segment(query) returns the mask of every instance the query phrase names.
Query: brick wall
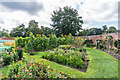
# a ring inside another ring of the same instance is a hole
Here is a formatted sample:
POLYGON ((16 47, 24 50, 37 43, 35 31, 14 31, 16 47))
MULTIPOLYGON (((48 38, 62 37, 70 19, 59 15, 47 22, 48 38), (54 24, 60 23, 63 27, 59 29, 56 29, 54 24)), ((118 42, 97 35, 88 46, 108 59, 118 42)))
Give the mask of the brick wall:
POLYGON ((96 43, 96 39, 101 40, 102 40, 108 35, 113 37, 113 39, 118 40, 116 39, 120 39, 120 33, 116 32, 118 33, 112 33, 99 35, 87 36, 77 36, 79 37, 86 38, 93 41, 94 45, 96 43))

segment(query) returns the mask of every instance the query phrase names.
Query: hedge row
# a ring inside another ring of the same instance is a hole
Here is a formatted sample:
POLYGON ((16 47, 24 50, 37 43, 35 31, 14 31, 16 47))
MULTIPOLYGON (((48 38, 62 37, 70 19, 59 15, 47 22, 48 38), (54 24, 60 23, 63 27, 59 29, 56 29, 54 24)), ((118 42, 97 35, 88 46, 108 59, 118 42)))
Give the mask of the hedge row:
POLYGON ((59 46, 59 45, 72 44, 74 40, 73 41, 73 37, 70 33, 68 36, 64 35, 65 36, 61 35, 62 36, 57 38, 55 35, 52 34, 51 36, 50 34, 48 39, 47 37, 43 35, 41 36, 39 35, 35 37, 31 32, 30 37, 23 38, 21 37, 17 37, 15 40, 15 46, 18 47, 19 46, 24 47, 25 51, 29 51, 33 50, 38 51, 42 51, 50 49, 52 49, 59 46))

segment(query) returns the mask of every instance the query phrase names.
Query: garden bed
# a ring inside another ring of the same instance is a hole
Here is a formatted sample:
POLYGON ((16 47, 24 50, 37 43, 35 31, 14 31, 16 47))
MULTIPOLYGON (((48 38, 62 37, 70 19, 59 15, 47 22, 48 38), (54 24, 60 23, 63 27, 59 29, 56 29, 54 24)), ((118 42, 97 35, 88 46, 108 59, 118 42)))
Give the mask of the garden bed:
POLYGON ((64 49, 57 48, 51 51, 47 54, 45 54, 41 57, 51 61, 56 62, 59 64, 68 66, 72 68, 76 69, 83 72, 86 72, 88 65, 89 59, 90 61, 90 57, 86 52, 82 51, 84 52, 79 52, 82 50, 78 48, 73 47, 75 48, 71 48, 67 49, 63 48, 64 49))

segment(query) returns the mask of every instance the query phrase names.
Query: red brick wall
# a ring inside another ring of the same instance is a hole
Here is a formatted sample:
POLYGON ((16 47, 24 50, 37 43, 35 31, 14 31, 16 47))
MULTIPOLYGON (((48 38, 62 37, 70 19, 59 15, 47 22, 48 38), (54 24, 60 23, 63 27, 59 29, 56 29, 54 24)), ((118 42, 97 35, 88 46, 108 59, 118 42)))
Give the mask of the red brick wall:
POLYGON ((0 38, 0 40, 14 40, 14 38, 0 38))
POLYGON ((112 33, 108 34, 104 34, 100 35, 86 36, 77 36, 79 37, 86 38, 93 41, 94 45, 96 43, 96 39, 101 40, 102 40, 108 35, 113 37, 113 39, 118 40, 116 39, 120 39, 120 33, 112 33))

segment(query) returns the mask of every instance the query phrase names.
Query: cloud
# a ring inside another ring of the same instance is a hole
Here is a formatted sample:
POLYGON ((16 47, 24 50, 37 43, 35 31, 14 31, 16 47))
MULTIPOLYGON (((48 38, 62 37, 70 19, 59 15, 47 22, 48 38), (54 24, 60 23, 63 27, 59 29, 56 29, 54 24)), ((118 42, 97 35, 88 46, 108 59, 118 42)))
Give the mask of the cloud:
POLYGON ((44 9, 44 5, 42 3, 32 2, 2 2, 2 5, 13 11, 20 11, 18 10, 23 11, 29 12, 28 13, 33 15, 37 13, 39 11, 40 11, 44 9))
POLYGON ((19 25, 20 24, 24 23, 26 26, 27 27, 30 20, 34 20, 38 22, 39 22, 39 27, 42 26, 52 27, 50 26, 51 22, 51 18, 50 20, 51 16, 52 18, 51 13, 52 15, 54 10, 58 10, 60 6, 62 8, 66 6, 70 6, 75 9, 77 9, 80 16, 82 16, 82 17, 84 21, 83 28, 100 27, 101 27, 106 24, 106 25, 110 26, 112 25, 117 27, 118 15, 118 11, 117 13, 118 7, 118 0, 23 0, 25 1, 21 0, 4 0, 0 6, 0 21, 4 22, 4 24, 0 23, 0 26, 4 26, 2 27, 7 28, 10 30, 15 27, 19 25))

